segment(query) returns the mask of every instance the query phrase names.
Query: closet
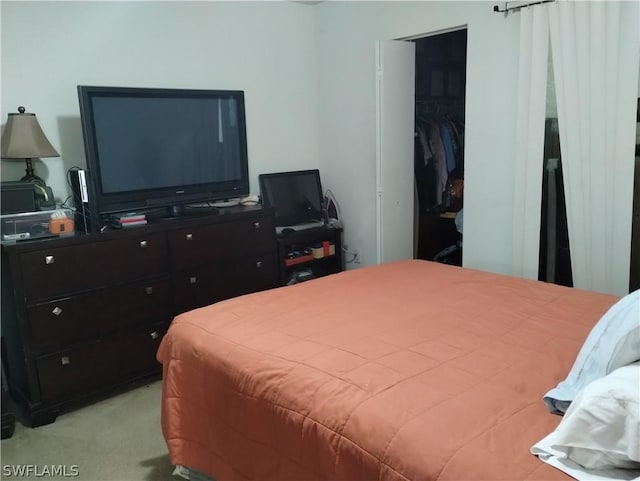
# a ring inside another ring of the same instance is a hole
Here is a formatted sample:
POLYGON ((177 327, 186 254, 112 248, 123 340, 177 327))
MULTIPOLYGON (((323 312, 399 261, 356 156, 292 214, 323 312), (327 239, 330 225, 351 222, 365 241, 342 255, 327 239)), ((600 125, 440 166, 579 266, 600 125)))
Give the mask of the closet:
POLYGON ((415 146, 414 165, 416 194, 415 251, 416 258, 431 260, 462 266, 462 214, 464 183, 464 141, 467 29, 462 29, 412 40, 416 46, 415 93, 415 146))

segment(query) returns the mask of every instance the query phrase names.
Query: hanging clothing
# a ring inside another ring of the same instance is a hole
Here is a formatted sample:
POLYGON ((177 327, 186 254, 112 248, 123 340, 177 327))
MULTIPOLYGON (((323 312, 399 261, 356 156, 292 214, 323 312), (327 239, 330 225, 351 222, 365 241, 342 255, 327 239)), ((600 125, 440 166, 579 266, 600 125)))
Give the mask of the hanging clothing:
POLYGON ((416 126, 416 132, 414 150, 415 154, 414 169, 415 182, 418 196, 418 207, 424 211, 428 211, 438 205, 436 199, 436 173, 434 165, 433 154, 429 143, 428 126, 424 123, 418 123, 416 126))
POLYGON ((454 171, 456 167, 456 162, 454 150, 454 143, 452 139, 452 135, 449 123, 440 123, 439 128, 440 134, 444 148, 445 154, 446 159, 447 171, 450 172, 454 171))
POLYGON ((435 168, 437 176, 436 187, 436 201, 439 206, 443 203, 443 194, 446 190, 447 186, 448 174, 445 151, 440 132, 439 125, 434 122, 429 122, 429 132, 430 148, 434 155, 435 168))
POLYGON ((445 210, 450 207, 451 198, 449 186, 453 180, 462 178, 463 166, 463 141, 461 137, 464 126, 449 119, 433 119, 417 119, 415 126, 415 174, 418 193, 418 200, 420 209, 425 211, 438 210, 445 210))

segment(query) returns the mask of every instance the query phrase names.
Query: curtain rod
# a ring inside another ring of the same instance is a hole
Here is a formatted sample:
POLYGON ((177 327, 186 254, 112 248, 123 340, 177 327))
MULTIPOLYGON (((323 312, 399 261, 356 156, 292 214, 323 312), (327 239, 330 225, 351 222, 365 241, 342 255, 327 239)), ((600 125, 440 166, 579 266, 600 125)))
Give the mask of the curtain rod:
POLYGON ((499 5, 494 5, 493 10, 495 12, 501 13, 505 13, 505 17, 510 11, 516 11, 522 8, 551 2, 556 0, 537 0, 539 1, 527 2, 510 2, 513 3, 518 3, 520 4, 510 7, 508 5, 509 2, 505 2, 505 6, 504 9, 500 9, 499 5))

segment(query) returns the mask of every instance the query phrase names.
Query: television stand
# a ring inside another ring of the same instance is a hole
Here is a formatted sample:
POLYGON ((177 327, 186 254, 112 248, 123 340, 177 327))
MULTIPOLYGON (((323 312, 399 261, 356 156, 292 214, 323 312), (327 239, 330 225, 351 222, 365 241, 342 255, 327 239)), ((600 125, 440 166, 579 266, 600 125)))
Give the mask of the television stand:
POLYGON ((177 218, 201 215, 207 215, 217 213, 219 209, 217 206, 210 204, 179 204, 166 207, 165 214, 167 218, 177 218))
POLYGON ((342 247, 342 228, 323 226, 319 228, 302 230, 277 236, 280 283, 284 285, 300 282, 306 279, 322 277, 331 274, 340 272, 344 270, 344 259, 342 247))
POLYGON ((149 222, 170 221, 185 219, 192 217, 207 216, 221 213, 221 209, 211 206, 197 206, 186 204, 182 205, 174 205, 142 212, 146 213, 146 217, 149 222))
POLYGON ((287 226, 276 226, 276 234, 282 234, 288 232, 287 229, 290 229, 296 232, 311 229, 315 229, 319 228, 324 227, 324 223, 322 220, 318 220, 287 226))

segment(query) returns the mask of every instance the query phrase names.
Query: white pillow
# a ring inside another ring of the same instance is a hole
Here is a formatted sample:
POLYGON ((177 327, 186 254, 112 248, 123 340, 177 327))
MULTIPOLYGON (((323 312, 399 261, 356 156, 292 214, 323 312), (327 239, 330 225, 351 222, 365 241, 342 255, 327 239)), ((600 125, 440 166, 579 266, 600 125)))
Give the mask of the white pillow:
POLYGON ((552 448, 562 454, 568 459, 588 469, 604 469, 613 468, 640 469, 640 362, 615 370, 610 374, 591 383, 576 396, 556 430, 552 448))
POLYGON ((544 396, 544 401, 552 413, 563 414, 571 402, 581 390, 593 381, 605 376, 618 368, 640 360, 640 290, 636 290, 622 298, 607 311, 592 329, 581 349, 567 378, 552 389, 544 396))

